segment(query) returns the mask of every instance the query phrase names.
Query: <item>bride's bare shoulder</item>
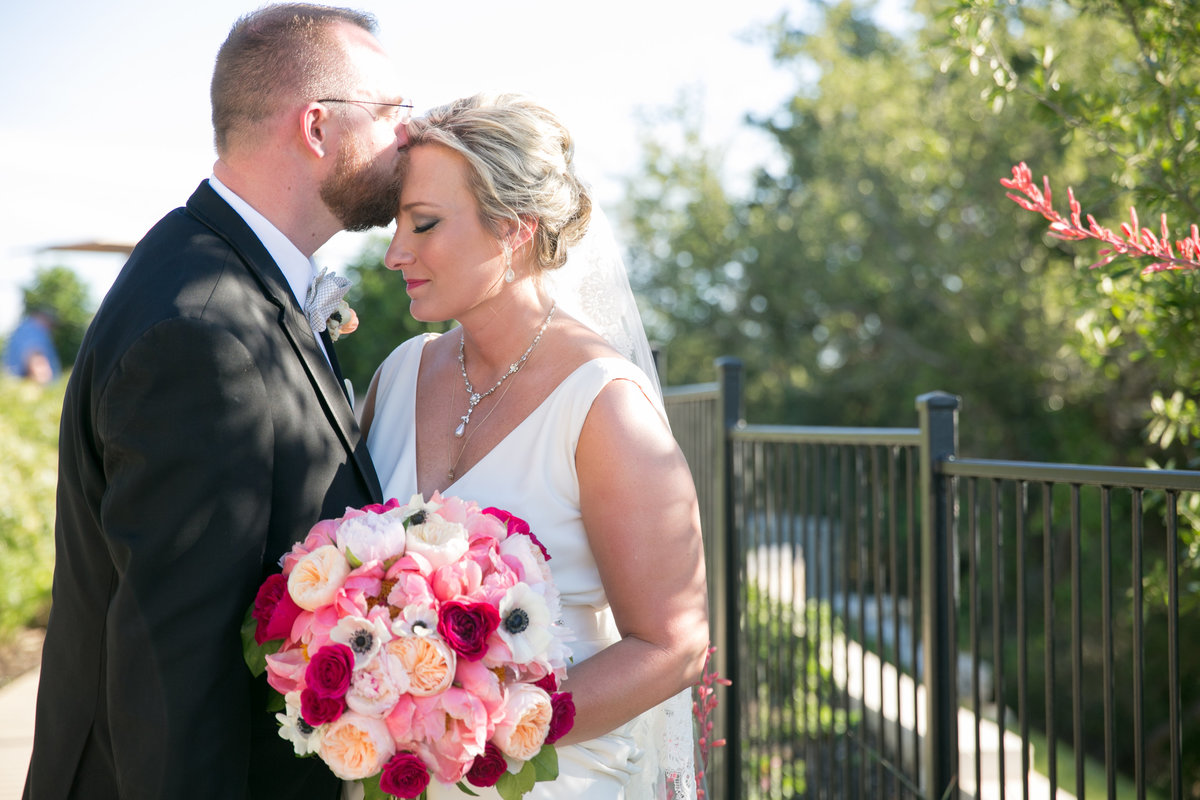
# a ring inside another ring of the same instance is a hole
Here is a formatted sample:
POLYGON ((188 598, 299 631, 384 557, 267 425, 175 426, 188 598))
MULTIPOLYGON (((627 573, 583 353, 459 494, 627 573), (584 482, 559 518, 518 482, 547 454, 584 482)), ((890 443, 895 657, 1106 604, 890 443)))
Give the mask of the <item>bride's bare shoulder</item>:
POLYGON ((615 357, 619 356, 618 352, 601 336, 590 328, 572 317, 564 314, 557 350, 556 360, 570 371, 587 362, 598 358, 615 357))

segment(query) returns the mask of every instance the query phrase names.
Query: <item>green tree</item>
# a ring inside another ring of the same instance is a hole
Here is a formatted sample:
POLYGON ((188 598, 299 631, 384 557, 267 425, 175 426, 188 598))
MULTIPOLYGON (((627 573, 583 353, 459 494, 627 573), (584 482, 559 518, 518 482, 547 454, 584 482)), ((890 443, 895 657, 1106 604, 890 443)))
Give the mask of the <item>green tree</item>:
POLYGON ((73 364, 95 309, 85 284, 72 270, 64 266, 52 266, 37 269, 30 283, 23 288, 24 309, 51 309, 58 319, 51 336, 65 370, 73 364))
POLYGON ((631 217, 643 245, 635 261, 651 305, 650 319, 668 332, 670 382, 706 380, 714 354, 737 354, 747 362, 747 395, 758 420, 822 424, 891 425, 912 416, 914 396, 939 387, 964 397, 963 447, 1010 457, 1108 459, 1114 455, 1107 442, 1129 444, 1122 422, 1103 402, 1106 385, 1072 346, 1079 290, 1071 281, 1072 268, 1029 237, 1034 222, 997 211, 997 186, 1019 156, 1032 150, 1057 166, 1070 157, 1060 135, 1016 108, 983 104, 975 77, 935 47, 941 32, 933 25, 904 39, 877 26, 864 9, 845 3, 828 7, 815 31, 780 20, 768 34, 777 62, 804 78, 786 106, 756 124, 776 141, 784 166, 761 168, 748 198, 729 198, 719 185, 720 155, 695 144, 696 120, 675 114, 680 133, 659 126, 648 135, 644 170, 630 182, 631 217), (688 146, 670 151, 672 138, 688 146))

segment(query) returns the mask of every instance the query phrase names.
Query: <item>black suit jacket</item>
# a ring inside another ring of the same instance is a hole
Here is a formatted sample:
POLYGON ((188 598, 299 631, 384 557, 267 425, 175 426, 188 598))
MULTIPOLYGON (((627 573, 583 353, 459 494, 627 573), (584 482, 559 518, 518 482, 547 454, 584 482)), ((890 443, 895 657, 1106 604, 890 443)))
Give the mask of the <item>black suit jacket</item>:
POLYGON ((297 759, 265 706, 265 682, 252 680, 241 656, 239 627, 262 579, 315 522, 380 499, 381 490, 348 402, 279 269, 245 222, 204 182, 184 207, 167 214, 139 243, 100 307, 82 346, 67 388, 61 424, 53 604, 43 652, 33 753, 24 797, 30 800, 133 798, 336 798, 340 784, 317 758, 297 759))

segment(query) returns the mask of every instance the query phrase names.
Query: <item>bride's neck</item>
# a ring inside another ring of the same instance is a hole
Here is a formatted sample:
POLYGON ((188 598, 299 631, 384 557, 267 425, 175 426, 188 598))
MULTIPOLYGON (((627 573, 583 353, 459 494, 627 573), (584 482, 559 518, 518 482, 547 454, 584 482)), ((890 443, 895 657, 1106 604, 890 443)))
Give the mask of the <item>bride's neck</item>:
POLYGON ((485 307, 475 309, 475 313, 461 320, 464 351, 464 357, 474 381, 477 373, 483 378, 506 370, 526 351, 546 320, 553 301, 531 284, 527 286, 512 286, 492 303, 485 307))

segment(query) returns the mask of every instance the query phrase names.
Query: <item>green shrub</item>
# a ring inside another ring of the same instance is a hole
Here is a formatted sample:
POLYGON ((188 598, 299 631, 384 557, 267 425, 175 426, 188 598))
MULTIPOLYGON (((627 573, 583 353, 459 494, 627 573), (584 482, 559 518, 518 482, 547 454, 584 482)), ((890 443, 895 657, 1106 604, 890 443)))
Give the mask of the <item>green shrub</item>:
POLYGON ((54 527, 58 429, 65 379, 45 387, 0 374, 0 451, 5 454, 0 460, 0 573, 5 577, 0 584, 0 640, 6 639, 21 628, 44 623, 49 607, 54 558, 54 527))

